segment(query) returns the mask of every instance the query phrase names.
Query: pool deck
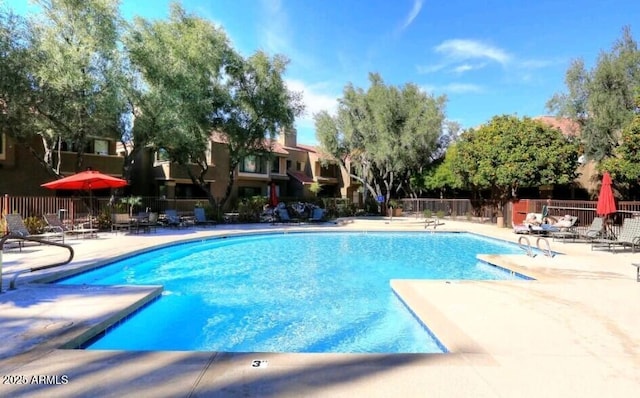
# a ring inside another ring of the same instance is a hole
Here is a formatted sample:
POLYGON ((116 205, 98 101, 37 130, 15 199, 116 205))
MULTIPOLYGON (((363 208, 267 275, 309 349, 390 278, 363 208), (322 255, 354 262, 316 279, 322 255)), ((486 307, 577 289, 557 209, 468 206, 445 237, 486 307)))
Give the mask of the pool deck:
MULTIPOLYGON (((484 260, 535 278, 531 281, 392 280, 389 284, 450 351, 446 354, 303 354, 188 352, 136 352, 65 350, 76 345, 161 293, 161 286, 123 286, 101 287, 48 285, 34 282, 64 270, 88 267, 131 252, 177 241, 246 232, 309 230, 415 230, 431 233, 418 218, 350 219, 337 225, 267 226, 224 225, 206 229, 160 230, 152 234, 132 235, 101 233, 97 239, 67 240, 75 250, 75 259, 70 265, 18 277, 18 289, 8 291, 9 280, 21 270, 65 259, 65 250, 37 245, 2 253, 3 291, 0 295, 0 350, 1 396, 83 397, 87 396, 222 397, 354 397, 421 396, 470 397, 631 397, 640 391, 640 283, 636 282, 636 269, 631 263, 640 262, 640 253, 592 251, 586 243, 550 242, 552 250, 564 254, 549 258, 541 255, 531 258, 524 255, 482 256, 484 260)), ((520 236, 494 226, 446 220, 436 231, 468 231, 516 242, 520 236)), ((402 253, 380 253, 382 257, 402 253)))

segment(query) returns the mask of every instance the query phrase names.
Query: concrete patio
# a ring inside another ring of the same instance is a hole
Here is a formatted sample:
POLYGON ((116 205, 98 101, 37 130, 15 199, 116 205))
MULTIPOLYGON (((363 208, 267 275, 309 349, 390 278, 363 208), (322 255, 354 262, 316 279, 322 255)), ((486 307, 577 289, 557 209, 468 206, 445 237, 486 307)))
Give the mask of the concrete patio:
MULTIPOLYGON (((350 219, 338 224, 287 226, 253 225, 224 225, 207 229, 160 230, 152 234, 130 235, 101 233, 97 239, 69 240, 76 253, 73 263, 60 268, 19 276, 17 290, 6 291, 15 272, 65 259, 66 251, 37 245, 2 253, 3 291, 0 295, 0 370, 3 376, 0 395, 58 397, 114 396, 195 397, 223 396, 302 397, 402 396, 489 397, 635 397, 640 386, 640 288, 632 262, 640 262, 640 254, 593 251, 584 243, 550 242, 553 250, 564 254, 549 258, 541 255, 531 258, 524 255, 482 256, 483 260, 537 279, 530 281, 464 281, 392 280, 389 284, 448 349, 448 354, 329 354, 83 351, 70 349, 160 294, 160 286, 57 286, 33 282, 54 278, 55 274, 93 266, 142 249, 183 240, 238 233, 289 230, 414 230, 430 233, 419 218, 350 219)), ((519 236, 494 226, 447 220, 435 230, 468 231, 516 242, 519 236)))

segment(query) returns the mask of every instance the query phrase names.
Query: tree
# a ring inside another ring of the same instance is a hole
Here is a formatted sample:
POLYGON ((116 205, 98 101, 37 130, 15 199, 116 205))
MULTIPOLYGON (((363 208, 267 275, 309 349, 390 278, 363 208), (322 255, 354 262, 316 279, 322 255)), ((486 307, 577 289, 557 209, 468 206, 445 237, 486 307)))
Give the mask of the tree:
POLYGON ((227 188, 221 202, 222 207, 230 196, 235 180, 235 169, 246 156, 258 156, 270 151, 271 138, 292 128, 296 116, 300 115, 304 108, 299 94, 288 90, 282 77, 285 71, 288 60, 279 54, 271 58, 261 50, 245 60, 237 56, 233 57, 226 70, 228 75, 223 92, 213 101, 213 127, 223 135, 229 156, 229 172, 227 188))
POLYGON ((463 188, 463 182, 460 176, 455 173, 455 165, 459 162, 458 150, 455 144, 449 145, 443 158, 440 159, 434 163, 434 167, 430 168, 422 177, 422 187, 427 190, 435 190, 440 191, 440 196, 444 197, 447 190, 451 191, 452 190, 463 188))
POLYGON ((565 137, 558 131, 530 118, 519 119, 513 116, 496 116, 488 123, 477 129, 470 129, 462 134, 457 145, 457 160, 453 164, 454 171, 468 187, 474 190, 489 190, 493 202, 500 211, 507 202, 517 196, 517 192, 520 187, 533 187, 550 184, 567 184, 574 180, 578 156, 576 143, 565 137))
POLYGON ((210 203, 215 207, 215 200, 205 179, 211 161, 209 151, 214 115, 222 109, 229 109, 229 103, 219 101, 226 96, 224 80, 228 78, 224 70, 233 62, 237 63, 238 56, 234 53, 223 30, 201 18, 187 14, 179 5, 172 3, 169 20, 152 22, 138 17, 125 41, 132 65, 139 73, 139 94, 134 100, 135 121, 132 134, 136 146, 147 146, 156 151, 160 151, 171 161, 184 168, 194 184, 206 194, 210 203))
MULTIPOLYGON (((627 194, 635 188, 637 188, 640 181, 640 114, 636 114, 632 122, 625 127, 622 132, 620 145, 616 149, 615 156, 604 160, 600 165, 601 170, 610 172, 614 182, 618 188, 622 188, 627 194)), ((640 106, 640 96, 637 96, 637 101, 640 106)))
POLYGON ((422 166, 432 160, 432 156, 437 149, 438 139, 443 129, 445 97, 434 98, 421 90, 414 84, 410 83, 401 87, 387 86, 379 75, 373 73, 369 75, 370 87, 365 91, 350 84, 345 87, 336 116, 331 116, 325 110, 314 116, 317 135, 323 149, 340 161, 342 167, 347 170, 347 158, 354 167, 355 172, 350 175, 361 182, 373 196, 385 196, 387 201, 394 196, 411 190, 410 178, 416 175, 422 166))
POLYGON ((40 135, 46 152, 40 160, 59 175, 59 170, 54 168, 55 150, 60 150, 63 141, 76 152, 76 171, 83 169, 83 157, 90 137, 106 137, 117 140, 122 133, 121 121, 126 111, 126 104, 121 96, 120 73, 119 32, 122 24, 116 0, 90 0, 82 2, 70 0, 38 0, 42 12, 31 20, 31 39, 29 70, 32 100, 28 112, 32 113, 32 122, 28 130, 19 130, 15 133, 25 138, 32 134, 40 135))
POLYGON ((586 157, 599 162, 612 156, 619 142, 621 129, 632 120, 635 109, 634 98, 640 88, 640 54, 629 27, 625 27, 622 32, 622 36, 614 45, 610 53, 600 53, 596 66, 592 70, 587 71, 582 60, 573 61, 566 74, 565 81, 569 92, 556 94, 547 102, 547 107, 558 115, 568 117, 579 123, 586 157))
POLYGON ((0 126, 1 132, 20 141, 25 141, 20 138, 29 137, 32 131, 34 114, 32 110, 33 106, 32 83, 30 78, 29 63, 30 38, 27 21, 11 12, 0 8, 0 126))

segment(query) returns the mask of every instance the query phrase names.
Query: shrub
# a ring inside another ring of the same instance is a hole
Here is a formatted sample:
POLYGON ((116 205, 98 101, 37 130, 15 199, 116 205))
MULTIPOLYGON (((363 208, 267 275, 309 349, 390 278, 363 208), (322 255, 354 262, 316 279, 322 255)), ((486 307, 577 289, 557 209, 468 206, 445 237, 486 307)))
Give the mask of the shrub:
POLYGON ((444 218, 444 214, 445 214, 443 210, 438 210, 436 214, 438 218, 444 218))
POLYGON ((423 212, 424 217, 427 218, 431 218, 433 213, 431 209, 425 209, 423 212))
POLYGON ((46 225, 45 221, 42 218, 38 217, 32 216, 24 219, 24 223, 26 227, 30 234, 40 234, 44 232, 46 225))
POLYGON ((243 198, 238 205, 238 220, 242 222, 260 222, 260 215, 263 211, 264 206, 267 204, 267 199, 262 196, 255 196, 248 198, 243 198))
POLYGON ((111 217, 111 211, 107 209, 107 210, 102 211, 98 214, 96 219, 97 225, 100 230, 109 230, 111 227, 112 222, 111 217))

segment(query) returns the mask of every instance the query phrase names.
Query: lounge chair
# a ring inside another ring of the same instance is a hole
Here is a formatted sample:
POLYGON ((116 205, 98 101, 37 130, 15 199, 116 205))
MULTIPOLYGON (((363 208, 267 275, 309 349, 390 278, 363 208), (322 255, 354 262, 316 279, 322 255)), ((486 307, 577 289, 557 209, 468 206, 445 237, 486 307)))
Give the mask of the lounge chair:
POLYGON ((275 219, 274 224, 277 223, 299 223, 299 220, 290 217, 288 211, 286 207, 282 206, 277 208, 274 213, 275 215, 275 219))
POLYGON ((528 213, 524 220, 521 224, 513 225, 513 229, 514 233, 519 234, 539 233, 544 232, 544 228, 542 226, 542 213, 528 213))
POLYGON ((609 251, 618 246, 627 247, 631 247, 632 253, 635 253, 635 248, 640 246, 640 219, 626 218, 623 222, 622 226, 617 238, 609 239, 599 238, 591 241, 591 249, 602 247, 606 247, 609 251))
POLYGON ((325 221, 325 209, 323 209, 319 207, 315 207, 312 211, 311 215, 308 220, 311 222, 320 222, 325 221))
POLYGON ((580 236, 576 228, 578 217, 569 215, 566 215, 558 220, 552 225, 559 230, 551 232, 551 236, 553 240, 558 239, 567 240, 565 239, 570 239, 574 240, 580 236))
MULTIPOLYGON (((9 233, 18 236, 27 238, 34 238, 45 241, 62 241, 64 244, 64 233, 63 231, 46 228, 44 233, 38 234, 31 234, 25 224, 22 218, 19 214, 7 214, 4 216, 9 233)), ((24 241, 18 239, 18 245, 21 250, 24 245, 24 241)))
POLYGON ((195 225, 193 218, 183 217, 179 216, 176 210, 172 209, 166 209, 165 212, 166 222, 169 227, 174 227, 179 228, 185 226, 191 226, 195 225))
POLYGON ((69 235, 80 235, 84 237, 86 234, 93 235, 98 232, 98 228, 86 228, 83 224, 75 227, 70 227, 64 224, 58 216, 57 214, 44 214, 43 217, 45 221, 51 229, 53 231, 57 231, 69 235))
POLYGON ((584 233, 579 233, 579 238, 589 241, 596 239, 603 238, 604 236, 604 219, 601 217, 597 217, 593 219, 591 224, 588 228, 584 233))
POLYGON ((201 207, 197 207, 195 208, 194 209, 194 214, 195 224, 198 225, 212 225, 214 226, 218 223, 214 220, 208 219, 206 218, 205 209, 201 207))

